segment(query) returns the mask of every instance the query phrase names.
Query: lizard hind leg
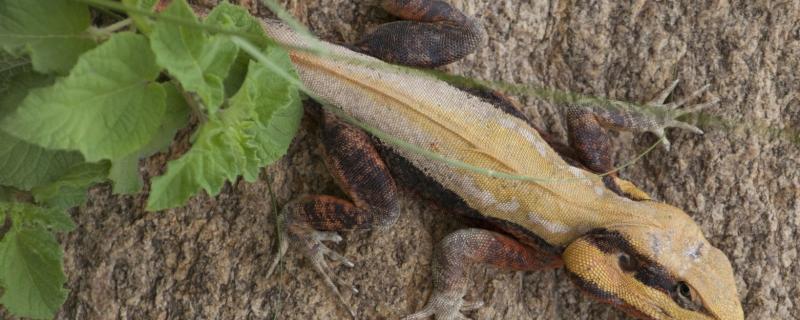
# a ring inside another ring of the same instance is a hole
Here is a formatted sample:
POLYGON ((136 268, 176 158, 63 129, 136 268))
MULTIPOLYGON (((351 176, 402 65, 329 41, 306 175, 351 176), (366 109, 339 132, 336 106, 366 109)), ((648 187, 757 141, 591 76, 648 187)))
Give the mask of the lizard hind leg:
POLYGON ((435 67, 445 65, 458 60, 475 51, 485 38, 485 32, 477 20, 464 14, 447 3, 440 0, 382 0, 382 7, 391 14, 406 20, 392 22, 381 25, 349 48, 376 57, 387 62, 416 67, 435 67))
POLYGON ((427 303, 423 309, 404 318, 406 320, 422 319, 435 315, 437 319, 467 319, 461 312, 470 311, 481 307, 483 303, 479 301, 467 301, 463 299, 468 287, 468 275, 469 267, 475 264, 483 264, 506 269, 522 271, 538 270, 556 267, 561 264, 560 258, 524 245, 513 238, 493 231, 472 228, 458 230, 450 234, 440 241, 435 249, 433 260, 433 291, 427 303))
POLYGON ((347 308, 352 317, 356 317, 354 311, 346 304, 337 284, 349 287, 354 293, 358 291, 334 275, 329 262, 336 262, 349 267, 354 266, 351 261, 322 243, 328 241, 337 243, 343 239, 336 232, 351 230, 361 230, 377 227, 384 227, 393 224, 399 216, 399 208, 396 185, 388 170, 371 140, 364 132, 343 122, 328 112, 323 112, 321 119, 321 131, 325 162, 334 179, 341 188, 349 196, 350 200, 327 195, 308 195, 295 199, 284 206, 279 221, 278 251, 268 271, 268 277, 275 270, 280 260, 290 247, 300 250, 334 293, 339 301, 347 308))

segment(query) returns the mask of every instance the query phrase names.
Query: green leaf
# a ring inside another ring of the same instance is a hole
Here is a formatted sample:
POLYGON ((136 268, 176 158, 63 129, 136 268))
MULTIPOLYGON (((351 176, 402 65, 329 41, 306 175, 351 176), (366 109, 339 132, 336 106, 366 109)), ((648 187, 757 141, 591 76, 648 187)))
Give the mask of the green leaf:
POLYGON ((55 232, 69 232, 75 229, 75 225, 72 219, 65 209, 55 208, 33 207, 39 209, 31 211, 29 215, 25 218, 28 220, 28 224, 36 224, 40 226, 45 227, 55 232))
POLYGON ((207 16, 205 23, 211 25, 215 25, 223 27, 229 30, 241 31, 264 40, 268 39, 267 35, 258 19, 253 16, 244 8, 227 2, 223 2, 214 8, 207 16))
MULTIPOLYGON (((251 62, 246 78, 240 90, 231 100, 230 107, 220 112, 220 117, 211 119, 201 126, 193 146, 184 156, 168 163, 167 171, 164 175, 154 178, 148 202, 148 210, 155 211, 182 205, 193 195, 205 189, 210 195, 217 195, 225 181, 233 181, 242 174, 248 182, 255 180, 261 167, 274 161, 285 153, 298 127, 302 111, 297 89, 261 65, 251 62)), ((295 74, 285 52, 273 48, 267 53, 268 57, 288 70, 289 74, 295 74)))
POLYGON ((143 182, 139 172, 139 162, 140 158, 138 153, 137 153, 113 160, 110 168, 108 177, 112 181, 113 185, 112 190, 114 194, 132 194, 138 192, 143 187, 143 182))
MULTIPOLYGON (((236 57, 238 49, 226 35, 217 35, 209 36, 200 28, 181 25, 168 21, 162 20, 157 22, 151 36, 151 46, 156 55, 157 63, 168 70, 171 75, 178 79, 185 90, 196 93, 200 98, 205 108, 213 115, 224 101, 224 91, 223 80, 228 73, 230 67, 236 57)), ((197 19, 185 0, 175 0, 162 14, 172 17, 197 22, 197 19)))
POLYGON ((166 109, 160 125, 150 142, 143 148, 145 156, 149 156, 156 152, 165 150, 171 143, 178 130, 188 125, 189 118, 191 110, 182 94, 176 86, 172 83, 164 83, 162 85, 166 93, 166 109))
MULTIPOLYGON (((4 81, 0 87, 0 119, 16 111, 19 105, 31 90, 48 86, 54 82, 54 77, 48 75, 44 75, 34 72, 28 68, 15 68, 10 66, 4 72, 0 72, 0 81, 4 81)), ((11 64, 11 61, 5 61, 11 64)))
POLYGON ((79 150, 88 161, 95 162, 104 159, 113 159, 130 154, 149 142, 160 123, 164 110, 165 93, 162 87, 154 81, 160 70, 144 36, 124 32, 115 34, 106 42, 82 56, 68 77, 58 80, 53 86, 32 91, 25 99, 16 112, 2 120, 0 127, 7 132, 24 140, 47 148, 79 150))
POLYGON ((63 286, 66 280, 62 270, 62 251, 54 236, 45 228, 40 226, 27 228, 18 228, 14 227, 5 235, 0 243, 0 276, 4 289, 3 294, 0 298, 0 303, 13 314, 20 317, 26 317, 38 319, 52 319, 65 300, 68 292, 63 286))
MULTIPOLYGON (((258 19, 254 17, 243 7, 224 2, 216 7, 211 11, 206 19, 206 24, 218 25, 230 30, 235 30, 249 34, 253 38, 260 39, 265 42, 269 40, 267 35, 258 19)), ((230 69, 228 75, 224 80, 225 96, 232 96, 239 89, 245 78, 247 71, 250 58, 248 54, 240 51, 230 69)))
MULTIPOLYGON (((83 157, 77 152, 57 150, 49 150, 33 144, 23 141, 0 130, 0 184, 10 186, 23 190, 29 190, 34 187, 54 180, 72 166, 83 161, 83 157)), ((19 104, 31 89, 46 86, 52 83, 52 77, 31 72, 15 74, 9 80, 9 86, 0 91, 0 119, 16 110, 19 104)))
POLYGON ((52 318, 65 300, 67 292, 63 287, 65 280, 61 265, 62 251, 51 232, 71 230, 75 227, 69 216, 63 211, 44 208, 28 204, 0 202, 0 215, 10 216, 12 221, 11 229, 6 233, 0 243, 0 281, 4 290, 0 303, 16 316, 40 319, 52 318))
POLYGON ((4 202, 0 201, 0 212, 7 214, 13 219, 13 227, 17 229, 24 228, 44 227, 54 231, 69 231, 73 230, 75 226, 70 217, 65 211, 51 208, 47 208, 31 204, 18 202, 4 202))
MULTIPOLYGON (((230 101, 231 110, 243 109, 255 114, 256 125, 250 132, 256 138, 253 142, 256 152, 256 162, 248 166, 251 171, 254 167, 256 171, 245 175, 245 180, 253 182, 257 177, 257 169, 273 162, 285 154, 298 129, 302 113, 302 106, 297 88, 286 80, 281 78, 272 71, 258 63, 251 62, 246 79, 239 91, 230 101)), ((276 47, 271 47, 265 54, 267 58, 283 69, 284 73, 297 77, 287 53, 283 50, 276 47)))
MULTIPOLYGON (((83 163, 83 157, 77 152, 54 150, 49 150, 21 140, 0 131, 0 184, 8 185, 23 190, 35 190, 34 194, 39 202, 46 203, 51 207, 65 208, 84 203, 88 186, 103 179, 106 174, 107 168, 98 174, 98 179, 87 182, 79 186, 75 185, 80 173, 79 168, 97 167, 99 165, 83 163), (35 193, 44 190, 50 193, 44 199, 35 193)), ((46 85, 52 82, 51 77, 30 73, 21 73, 12 79, 10 86, 0 99, 0 118, 14 111, 30 89, 46 85)), ((66 220, 71 226, 71 221, 66 216, 66 220)), ((64 226, 63 222, 55 225, 64 226)), ((35 213, 35 210, 27 210, 35 213)))
POLYGON ((108 175, 109 165, 107 161, 99 163, 79 163, 72 167, 63 175, 51 183, 41 186, 33 188, 31 191, 37 203, 44 204, 51 208, 61 209, 64 210, 81 204, 86 201, 86 194, 89 187, 97 183, 104 181, 108 175))
POLYGON ((245 135, 245 129, 249 124, 245 122, 231 123, 224 123, 219 119, 211 119, 203 124, 198 133, 194 144, 189 151, 180 158, 169 162, 165 174, 153 179, 147 209, 155 211, 182 205, 193 195, 203 189, 212 195, 217 194, 226 180, 233 180, 239 175, 240 169, 247 161, 247 152, 243 147, 244 142, 249 139, 245 135))
POLYGON ((0 0, 0 47, 10 51, 23 47, 31 56, 34 69, 43 73, 55 72, 65 74, 70 70, 81 54, 95 46, 94 42, 89 36, 86 31, 90 25, 90 13, 87 5, 75 1, 63 0, 0 0))
MULTIPOLYGON (((6 186, 0 185, 0 202, 7 201, 12 201, 14 197, 15 190, 13 188, 6 186)), ((5 214, 1 209, 0 211, 0 222, 1 224, 4 219, 4 214, 5 214)))
POLYGON ((228 76, 224 79, 224 91, 226 96, 231 96, 235 94, 239 89, 244 81, 247 73, 248 66, 250 61, 250 57, 244 52, 240 52, 235 60, 231 66, 228 76))
POLYGON ((34 187, 52 181, 70 167, 77 163, 83 162, 83 158, 79 153, 54 150, 49 150, 23 141, 0 131, 0 184, 14 187, 23 190, 29 190, 34 187))
MULTIPOLYGON (((32 69, 32 65, 30 59, 26 57, 13 55, 4 51, 0 50, 0 92, 8 91, 9 87, 13 84, 12 79, 13 78, 20 74, 29 73, 32 69)), ((2 111, 0 111, 0 116, 2 116, 2 111)))
POLYGON ((189 116, 190 110, 184 98, 175 86, 171 83, 163 84, 166 94, 166 110, 160 126, 149 143, 133 154, 117 159, 113 160, 110 172, 109 177, 114 183, 113 188, 113 192, 119 194, 129 194, 137 192, 141 189, 143 183, 139 171, 139 160, 167 148, 171 143, 176 132, 187 125, 189 116))

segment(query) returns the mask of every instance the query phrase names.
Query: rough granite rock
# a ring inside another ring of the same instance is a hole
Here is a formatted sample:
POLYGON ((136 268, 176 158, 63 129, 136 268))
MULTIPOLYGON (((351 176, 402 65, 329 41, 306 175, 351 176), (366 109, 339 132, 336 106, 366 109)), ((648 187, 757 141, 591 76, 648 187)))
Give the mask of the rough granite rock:
MULTIPOLYGON (((712 90, 701 99, 721 98, 721 102, 704 113, 708 118, 722 121, 700 123, 706 135, 671 130, 668 136, 674 142, 670 153, 659 148, 623 170, 623 174, 658 199, 682 207, 697 220, 712 243, 727 253, 733 264, 747 319, 789 319, 800 315, 800 265, 797 258, 800 239, 800 147, 797 132, 800 121, 800 1, 567 1, 451 0, 456 6, 481 19, 490 39, 476 54, 443 69, 451 73, 487 80, 554 88, 630 101, 644 101, 675 79, 682 80, 674 96, 681 97, 709 82, 712 90)), ((342 319, 347 315, 317 275, 295 250, 288 254, 280 273, 268 279, 264 277, 274 251, 274 210, 268 195, 268 179, 280 204, 304 193, 339 193, 325 170, 312 124, 306 120, 288 155, 265 171, 259 183, 238 182, 224 188, 219 197, 197 196, 186 207, 157 213, 144 212, 146 191, 136 196, 113 196, 108 185, 92 189, 88 204, 72 212, 79 228, 62 239, 70 295, 58 317, 64 319, 342 319)), ((441 217, 441 209, 421 202, 408 192, 403 194, 403 216, 393 228, 381 231, 348 233, 335 249, 356 261, 355 268, 336 267, 338 276, 357 287, 360 293, 345 292, 347 303, 352 305, 361 319, 396 319, 423 306, 431 289, 429 268, 433 243, 460 226, 441 217)), ((609 306, 591 302, 572 287, 563 271, 512 273, 477 267, 468 297, 485 300, 486 306, 469 315, 476 319, 629 319, 609 306)), ((279 2, 323 39, 350 43, 375 24, 392 19, 372 1, 338 0, 285 0, 279 2)), ((559 105, 533 97, 519 97, 530 117, 565 138, 559 105)), ((614 139, 619 164, 631 159, 655 142, 654 136, 621 134, 614 139)), ((188 148, 185 138, 175 144, 169 154, 156 156, 142 163, 142 172, 147 178, 159 173, 166 161, 188 148)))

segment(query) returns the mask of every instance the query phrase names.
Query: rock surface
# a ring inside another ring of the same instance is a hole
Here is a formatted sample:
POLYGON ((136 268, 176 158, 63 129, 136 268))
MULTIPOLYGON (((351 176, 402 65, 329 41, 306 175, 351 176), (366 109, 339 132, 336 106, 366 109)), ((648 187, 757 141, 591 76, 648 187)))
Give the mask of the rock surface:
MULTIPOLYGON (((712 89, 700 100, 720 97, 721 103, 707 110, 701 126, 707 133, 702 136, 672 129, 667 135, 674 144, 670 153, 659 148, 623 170, 624 175, 660 200, 682 207, 698 221, 710 241, 727 253, 734 266, 739 292, 748 319, 789 319, 800 314, 800 266, 797 255, 800 238, 800 151, 797 131, 800 124, 800 4, 796 1, 561 1, 451 0, 456 6, 481 19, 490 39, 477 53, 444 69, 451 73, 486 80, 553 88, 630 101, 645 101, 676 78, 682 81, 674 95, 679 98, 708 83, 712 89)), ((325 170, 312 124, 306 120, 288 155, 264 172, 260 183, 232 183, 217 197, 197 196, 186 207, 157 213, 144 212, 146 193, 130 197, 113 196, 107 186, 93 189, 88 204, 73 212, 79 229, 62 238, 70 295, 58 318, 67 319, 343 319, 348 315, 298 252, 289 252, 278 276, 264 278, 274 251, 274 209, 268 195, 268 179, 280 204, 304 193, 340 193, 325 170)), ((441 210, 416 200, 410 192, 403 195, 403 216, 393 228, 378 232, 347 233, 335 250, 356 261, 355 268, 336 267, 337 274, 360 291, 344 294, 361 319, 396 319, 423 306, 431 287, 429 272, 432 244, 460 225, 441 218, 441 210)), ((476 319, 629 319, 609 306, 590 301, 571 286, 564 272, 512 273, 479 267, 473 271, 474 286, 467 297, 485 300, 486 306, 469 315, 476 319)), ((392 19, 372 1, 337 0, 285 0, 280 3, 323 39, 350 43, 375 24, 392 19)), ((558 105, 532 96, 519 98, 529 115, 556 134, 565 137, 558 105)), ((619 164, 631 159, 656 141, 651 135, 618 134, 614 139, 619 164)), ((187 146, 185 141, 177 143, 170 155, 158 155, 143 163, 142 172, 148 177, 159 173, 166 159, 187 146)))

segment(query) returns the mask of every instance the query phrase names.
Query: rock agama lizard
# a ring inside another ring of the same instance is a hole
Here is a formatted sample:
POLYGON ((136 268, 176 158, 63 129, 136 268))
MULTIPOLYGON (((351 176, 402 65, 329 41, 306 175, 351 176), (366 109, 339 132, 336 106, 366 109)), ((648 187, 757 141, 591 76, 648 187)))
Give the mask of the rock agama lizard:
POLYGON ((599 175, 613 170, 605 128, 653 132, 663 139, 665 127, 700 130, 674 117, 706 107, 714 102, 676 110, 685 102, 664 104, 675 83, 648 104, 652 107, 676 111, 663 118, 635 110, 577 107, 567 107, 570 146, 563 145, 536 129, 511 100, 492 90, 459 88, 434 78, 392 67, 385 62, 416 67, 437 67, 458 60, 476 49, 486 35, 477 21, 440 0, 385 0, 382 7, 402 20, 384 24, 355 44, 342 46, 328 43, 314 44, 335 55, 369 63, 350 63, 298 49, 312 47, 309 41, 279 21, 264 20, 263 25, 269 35, 290 48, 290 57, 304 85, 317 97, 358 121, 431 152, 474 166, 515 175, 539 177, 543 180, 515 180, 493 177, 471 170, 454 167, 416 152, 386 144, 318 107, 309 107, 317 111, 326 165, 350 200, 327 195, 305 195, 285 205, 281 221, 287 242, 281 244, 272 269, 293 242, 341 299, 327 259, 353 264, 321 242, 339 240, 338 231, 392 226, 400 213, 397 197, 397 186, 407 186, 451 212, 477 222, 477 227, 461 229, 446 236, 436 246, 433 264, 433 291, 425 307, 406 319, 419 319, 434 315, 439 319, 463 319, 461 312, 480 307, 480 303, 462 300, 468 288, 468 271, 472 265, 488 265, 513 270, 537 270, 565 267, 575 285, 590 296, 642 319, 744 319, 736 290, 732 268, 725 254, 708 242, 695 222, 679 208, 655 201, 616 174, 599 175))

